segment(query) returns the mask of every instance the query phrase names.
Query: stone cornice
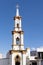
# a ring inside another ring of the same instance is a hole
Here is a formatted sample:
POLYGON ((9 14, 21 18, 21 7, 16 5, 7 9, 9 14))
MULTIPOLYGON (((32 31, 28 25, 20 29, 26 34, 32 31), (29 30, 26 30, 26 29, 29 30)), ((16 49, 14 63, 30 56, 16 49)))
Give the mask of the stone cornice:
POLYGON ((16 53, 21 52, 22 54, 26 54, 27 51, 25 50, 10 50, 9 53, 12 54, 16 52, 16 53))
POLYGON ((23 17, 19 16, 15 16, 14 19, 14 20, 19 19, 19 20, 23 17))
POLYGON ((25 32, 23 31, 12 31, 12 34, 18 33, 23 34, 25 32))
POLYGON ((24 44, 12 44, 12 46, 19 46, 17 45, 21 46, 24 46, 24 44))

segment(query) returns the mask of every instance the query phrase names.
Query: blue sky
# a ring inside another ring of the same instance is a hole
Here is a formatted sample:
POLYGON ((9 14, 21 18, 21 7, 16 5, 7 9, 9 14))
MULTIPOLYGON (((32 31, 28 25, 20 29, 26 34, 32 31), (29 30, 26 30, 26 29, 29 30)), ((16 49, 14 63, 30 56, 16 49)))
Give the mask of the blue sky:
POLYGON ((11 31, 13 30, 14 26, 14 22, 13 17, 15 16, 16 10, 16 4, 18 3, 20 7, 20 14, 22 17, 22 27, 24 31, 24 43, 25 49, 27 47, 34 48, 35 47, 36 48, 42 46, 43 46, 43 0, 0 0, 0 53, 4 54, 8 53, 6 52, 11 49, 12 41, 12 32, 11 31))

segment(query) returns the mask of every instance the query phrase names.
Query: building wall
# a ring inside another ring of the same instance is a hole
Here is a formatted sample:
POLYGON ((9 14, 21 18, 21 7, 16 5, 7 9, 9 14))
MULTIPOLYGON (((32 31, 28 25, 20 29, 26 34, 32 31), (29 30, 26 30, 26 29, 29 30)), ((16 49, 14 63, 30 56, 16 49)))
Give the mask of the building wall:
POLYGON ((43 59, 41 62, 41 65, 43 65, 43 59))
POLYGON ((17 61, 15 59, 17 55, 20 57, 20 65, 26 65, 26 54, 22 54, 21 52, 17 53, 19 52, 15 52, 11 54, 10 57, 9 61, 9 65, 15 65, 15 61, 17 61))
POLYGON ((12 65, 15 65, 15 59, 18 54, 21 59, 20 60, 20 64, 22 65, 22 57, 21 53, 16 52, 12 54, 12 65))
POLYGON ((7 58, 4 58, 0 59, 0 65, 9 65, 8 59, 7 58))
POLYGON ((22 30, 21 25, 21 18, 20 20, 16 19, 15 22, 15 31, 22 31, 21 30, 22 30), (17 25, 18 23, 20 28, 19 29, 19 30, 18 30, 17 25))

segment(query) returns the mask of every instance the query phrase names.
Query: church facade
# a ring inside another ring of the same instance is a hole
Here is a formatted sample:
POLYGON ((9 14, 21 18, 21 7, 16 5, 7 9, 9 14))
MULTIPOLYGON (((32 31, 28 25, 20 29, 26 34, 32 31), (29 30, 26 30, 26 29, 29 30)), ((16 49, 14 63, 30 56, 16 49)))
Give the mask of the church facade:
POLYGON ((3 58, 1 54, 0 55, 0 65, 43 65, 43 48, 38 48, 34 51, 30 51, 30 48, 26 48, 25 50, 24 45, 24 31, 22 29, 22 21, 21 20, 22 18, 19 13, 19 7, 17 5, 16 12, 16 16, 14 18, 15 25, 14 26, 14 30, 12 32, 12 50, 9 50, 6 56, 6 58, 3 58))

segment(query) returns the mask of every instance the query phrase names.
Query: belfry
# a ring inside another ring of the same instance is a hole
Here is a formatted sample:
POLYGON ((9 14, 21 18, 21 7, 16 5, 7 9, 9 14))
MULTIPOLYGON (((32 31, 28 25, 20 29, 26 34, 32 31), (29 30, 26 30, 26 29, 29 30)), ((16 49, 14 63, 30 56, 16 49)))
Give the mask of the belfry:
POLYGON ((23 18, 19 15, 19 6, 17 4, 16 9, 16 16, 14 18, 15 23, 14 30, 13 32, 12 30, 12 36, 13 36, 12 40, 13 38, 12 43, 12 49, 15 50, 24 50, 24 43, 23 36, 24 32, 23 32, 21 23, 22 23, 21 19, 23 18))

